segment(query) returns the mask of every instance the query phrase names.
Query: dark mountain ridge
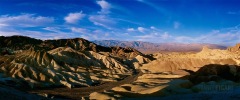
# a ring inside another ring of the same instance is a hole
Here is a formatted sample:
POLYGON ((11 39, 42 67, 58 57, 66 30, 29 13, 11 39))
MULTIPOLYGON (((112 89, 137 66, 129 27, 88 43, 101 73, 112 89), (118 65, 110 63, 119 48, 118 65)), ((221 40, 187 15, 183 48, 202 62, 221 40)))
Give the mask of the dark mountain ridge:
POLYGON ((82 38, 65 39, 47 40, 41 40, 28 37, 24 36, 13 36, 7 37, 1 36, 0 39, 0 48, 6 48, 6 47, 12 50, 27 50, 31 49, 43 51, 47 51, 58 48, 59 47, 70 47, 78 51, 85 51, 104 52, 110 52, 115 56, 121 57, 133 57, 138 54, 142 55, 143 54, 135 49, 127 47, 126 48, 117 46, 111 47, 107 47, 98 45, 82 38), (131 54, 132 52, 132 56, 127 55, 130 54, 131 54))

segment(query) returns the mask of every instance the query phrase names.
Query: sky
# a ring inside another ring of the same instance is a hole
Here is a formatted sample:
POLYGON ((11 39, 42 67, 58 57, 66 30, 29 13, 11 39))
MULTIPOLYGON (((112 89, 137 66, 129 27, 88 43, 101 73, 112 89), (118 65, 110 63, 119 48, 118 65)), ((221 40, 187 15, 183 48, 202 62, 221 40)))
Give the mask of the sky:
POLYGON ((141 41, 157 43, 164 43, 168 42, 175 43, 210 43, 226 45, 235 45, 236 43, 240 43, 240 0, 0 0, 0 36, 22 35, 44 40, 49 39, 74 38, 84 38, 91 41, 96 40, 111 40, 134 41, 141 41))

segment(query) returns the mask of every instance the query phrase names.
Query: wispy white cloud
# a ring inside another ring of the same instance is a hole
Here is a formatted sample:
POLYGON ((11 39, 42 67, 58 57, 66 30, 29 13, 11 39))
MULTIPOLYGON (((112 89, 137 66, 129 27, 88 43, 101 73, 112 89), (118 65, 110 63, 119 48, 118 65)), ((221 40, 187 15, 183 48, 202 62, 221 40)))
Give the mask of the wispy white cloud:
POLYGON ((5 27, 9 25, 6 24, 0 24, 0 27, 5 27))
POLYGON ((102 1, 97 1, 97 4, 101 7, 101 11, 98 13, 102 14, 106 14, 110 13, 110 8, 112 7, 111 4, 104 0, 100 0, 102 1))
POLYGON ((131 32, 137 35, 138 33, 138 35, 141 34, 142 36, 142 34, 146 35, 147 34, 158 33, 162 33, 163 31, 153 26, 149 27, 142 27, 140 26, 136 28, 131 27, 126 29, 126 32, 131 32))
POLYGON ((168 32, 164 32, 161 36, 162 39, 168 39, 172 37, 169 33, 168 35, 168 32))
POLYGON ((91 15, 89 18, 90 21, 93 22, 94 25, 100 26, 104 27, 108 29, 112 29, 112 27, 116 24, 116 20, 115 22, 114 19, 109 17, 105 15, 91 15))
POLYGON ((212 43, 226 45, 233 45, 240 42, 240 28, 234 27, 232 27, 232 28, 216 30, 213 30, 210 32, 209 33, 198 36, 193 37, 189 36, 176 36, 174 37, 174 41, 178 42, 187 43, 212 43))
MULTIPOLYGON (((0 18, 0 34, 1 36, 5 36, 20 35, 27 36, 40 39, 49 39, 66 38, 77 37, 77 34, 76 34, 69 32, 63 31, 66 29, 62 27, 64 26, 59 25, 55 25, 53 28, 54 22, 54 18, 52 17, 37 16, 36 14, 22 14, 13 16, 7 15, 1 15, 0 18), (34 29, 30 28, 28 27, 34 27, 34 29)), ((65 25, 64 27, 66 27, 65 25)))
POLYGON ((88 18, 90 22, 92 22, 94 25, 101 26, 110 30, 113 29, 113 28, 117 22, 118 21, 114 18, 111 18, 109 14, 110 12, 111 7, 112 9, 112 5, 106 1, 104 0, 100 0, 102 1, 96 1, 96 2, 101 8, 101 10, 97 12, 99 13, 94 15, 89 15, 89 18, 88 18))
POLYGON ((132 24, 141 25, 140 23, 125 19, 124 18, 116 17, 116 15, 111 13, 111 9, 115 9, 116 10, 121 11, 125 8, 119 7, 121 6, 114 5, 109 2, 108 2, 105 0, 99 0, 101 1, 96 1, 96 2, 101 8, 102 9, 95 14, 92 14, 88 16, 89 21, 93 23, 94 25, 103 27, 109 30, 117 30, 120 28, 116 26, 118 26, 123 27, 119 25, 122 24, 120 25, 125 24, 132 24))
POLYGON ((130 32, 134 32, 136 30, 133 28, 128 28, 127 31, 130 32))
POLYGON ((89 37, 90 40, 105 40, 114 39, 116 38, 112 35, 115 33, 111 33, 111 32, 100 29, 96 29, 98 30, 94 30, 90 33, 92 34, 82 34, 84 35, 88 37, 89 37))
POLYGON ((57 33, 61 33, 61 32, 59 27, 46 27, 42 29, 45 30, 57 33))
POLYGON ((2 31, 0 31, 0 36, 7 36, 18 35, 22 35, 20 33, 14 32, 2 31))
POLYGON ((0 18, 0 25, 3 26, 7 26, 22 27, 29 27, 44 26, 48 24, 50 24, 54 22, 54 18, 53 17, 49 17, 37 16, 34 14, 22 14, 20 15, 15 16, 5 15, 1 15, 0 18))
POLYGON ((82 10, 81 12, 74 13, 70 13, 63 19, 68 23, 74 24, 78 23, 79 20, 83 19, 86 15, 87 14, 83 14, 82 10))
POLYGON ((153 26, 149 27, 152 29, 156 29, 157 28, 153 26))
POLYGON ((168 42, 172 40, 172 36, 169 34, 167 33, 169 32, 158 33, 160 32, 153 32, 148 34, 142 35, 134 36, 135 39, 140 41, 155 42, 159 42, 157 43, 162 42, 168 42))
POLYGON ((115 18, 116 20, 129 23, 131 24, 140 25, 144 25, 142 23, 136 22, 129 20, 119 18, 115 18))
POLYGON ((72 27, 71 30, 72 32, 77 33, 88 33, 89 31, 87 29, 81 28, 72 27))
POLYGON ((171 14, 170 13, 170 12, 163 8, 151 2, 150 1, 150 0, 149 1, 145 0, 137 0, 137 1, 145 4, 153 8, 159 12, 160 13, 164 15, 173 15, 171 14))
POLYGON ((46 40, 47 39, 58 39, 63 38, 61 39, 65 38, 69 38, 76 37, 76 35, 72 33, 63 33, 47 32, 44 33, 39 31, 22 30, 18 30, 4 31, 0 30, 0 36, 8 36, 17 35, 28 36, 34 38, 46 40))
POLYGON ((146 29, 142 27, 138 27, 138 29, 137 27, 138 31, 144 33, 146 29))

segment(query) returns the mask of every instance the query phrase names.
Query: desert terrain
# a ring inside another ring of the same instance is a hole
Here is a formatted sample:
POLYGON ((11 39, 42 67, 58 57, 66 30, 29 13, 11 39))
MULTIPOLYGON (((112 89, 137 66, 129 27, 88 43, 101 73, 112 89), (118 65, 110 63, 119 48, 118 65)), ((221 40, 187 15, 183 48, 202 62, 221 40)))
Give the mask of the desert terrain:
POLYGON ((197 99, 201 100, 210 99, 240 99, 239 95, 240 91, 240 44, 226 49, 221 48, 213 49, 214 45, 205 45, 199 52, 157 52, 150 54, 143 53, 134 48, 114 46, 109 47, 101 46, 82 38, 47 40, 40 40, 23 36, 12 36, 8 37, 0 36, 0 92, 1 94, 0 99, 9 99, 13 100, 24 99, 30 100, 35 99, 39 100, 46 99, 67 99, 80 100, 97 99, 101 100, 106 99, 114 100, 123 99, 167 99, 197 99))

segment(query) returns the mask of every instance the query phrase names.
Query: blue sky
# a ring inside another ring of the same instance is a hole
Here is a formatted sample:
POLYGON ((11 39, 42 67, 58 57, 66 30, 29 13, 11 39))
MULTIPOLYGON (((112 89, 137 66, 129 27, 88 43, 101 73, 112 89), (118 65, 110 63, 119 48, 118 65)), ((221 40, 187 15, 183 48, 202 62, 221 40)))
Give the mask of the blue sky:
POLYGON ((41 39, 48 39, 71 38, 79 37, 91 40, 113 40, 136 41, 144 41, 158 43, 169 42, 192 43, 211 43, 227 45, 233 45, 240 42, 240 0, 0 0, 0 35, 6 36, 17 35, 23 35, 41 39))

